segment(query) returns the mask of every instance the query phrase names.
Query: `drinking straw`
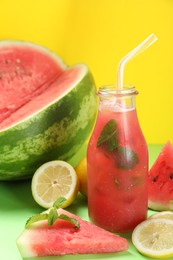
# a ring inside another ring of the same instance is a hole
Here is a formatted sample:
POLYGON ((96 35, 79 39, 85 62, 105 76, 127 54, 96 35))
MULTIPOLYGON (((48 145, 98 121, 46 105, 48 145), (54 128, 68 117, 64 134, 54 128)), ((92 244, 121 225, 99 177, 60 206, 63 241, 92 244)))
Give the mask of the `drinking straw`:
POLYGON ((117 90, 122 90, 123 88, 123 82, 124 72, 124 68, 127 62, 128 62, 135 57, 140 54, 144 51, 152 44, 158 39, 155 34, 152 34, 149 36, 135 48, 131 51, 123 58, 120 61, 118 65, 117 75, 117 79, 116 84, 117 90))

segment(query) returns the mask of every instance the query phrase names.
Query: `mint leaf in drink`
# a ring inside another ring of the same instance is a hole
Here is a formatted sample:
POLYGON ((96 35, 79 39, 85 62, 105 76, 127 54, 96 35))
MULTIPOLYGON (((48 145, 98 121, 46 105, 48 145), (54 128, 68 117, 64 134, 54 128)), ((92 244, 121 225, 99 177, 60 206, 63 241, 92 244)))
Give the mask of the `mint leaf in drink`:
POLYGON ((114 155, 116 160, 117 167, 121 169, 128 170, 132 169, 139 163, 139 159, 137 154, 132 150, 129 148, 121 146, 119 146, 116 150, 114 155))
POLYGON ((103 128, 98 139, 97 143, 97 147, 103 145, 105 146, 107 151, 110 152, 112 152, 112 154, 115 158, 117 167, 121 169, 128 170, 134 168, 139 161, 138 155, 131 149, 127 147, 120 146, 119 144, 117 130, 117 124, 115 120, 113 119, 107 122, 107 123, 103 128))
POLYGON ((105 144, 108 151, 111 151, 118 147, 118 143, 117 130, 117 125, 115 120, 113 119, 109 121, 108 122, 103 128, 97 142, 97 147, 102 145, 105 144))

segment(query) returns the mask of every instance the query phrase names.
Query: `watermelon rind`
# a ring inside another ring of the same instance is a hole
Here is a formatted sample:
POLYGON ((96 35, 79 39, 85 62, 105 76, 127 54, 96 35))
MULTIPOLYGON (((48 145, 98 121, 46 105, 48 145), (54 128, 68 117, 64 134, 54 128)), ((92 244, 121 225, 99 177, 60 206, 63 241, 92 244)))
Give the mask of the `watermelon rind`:
POLYGON ((163 204, 163 203, 150 200, 148 200, 148 207, 153 210, 158 211, 162 211, 173 210, 173 202, 167 203, 168 204, 163 204))
POLYGON ((16 180, 30 178, 39 166, 48 161, 59 159, 60 160, 64 160, 68 162, 77 152, 89 137, 95 121, 97 110, 97 102, 95 82, 87 66, 85 65, 75 65, 80 68, 81 72, 77 80, 70 86, 66 92, 47 106, 9 128, 0 131, 0 180, 16 180))

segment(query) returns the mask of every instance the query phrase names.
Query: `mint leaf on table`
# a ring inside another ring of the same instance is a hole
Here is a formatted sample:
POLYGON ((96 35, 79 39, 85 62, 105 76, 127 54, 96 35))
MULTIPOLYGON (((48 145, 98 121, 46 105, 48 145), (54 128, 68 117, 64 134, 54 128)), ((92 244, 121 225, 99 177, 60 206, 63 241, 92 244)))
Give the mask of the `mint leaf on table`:
POLYGON ((105 144, 107 148, 108 151, 112 151, 113 150, 117 147, 118 147, 117 129, 117 125, 115 120, 113 119, 109 121, 108 122, 103 128, 97 142, 97 147, 103 144, 105 144))
POLYGON ((43 220, 48 220, 48 224, 49 226, 53 225, 56 220, 61 219, 71 222, 74 226, 74 228, 79 228, 80 226, 79 222, 74 218, 72 218, 65 214, 58 215, 57 209, 66 201, 66 198, 62 197, 59 197, 54 203, 52 208, 46 213, 37 214, 33 216, 28 219, 25 225, 25 228, 29 228, 33 223, 43 220))
POLYGON ((117 165, 118 168, 126 170, 133 169, 139 161, 138 155, 132 150, 129 148, 121 146, 119 146, 116 150, 115 157, 117 165))

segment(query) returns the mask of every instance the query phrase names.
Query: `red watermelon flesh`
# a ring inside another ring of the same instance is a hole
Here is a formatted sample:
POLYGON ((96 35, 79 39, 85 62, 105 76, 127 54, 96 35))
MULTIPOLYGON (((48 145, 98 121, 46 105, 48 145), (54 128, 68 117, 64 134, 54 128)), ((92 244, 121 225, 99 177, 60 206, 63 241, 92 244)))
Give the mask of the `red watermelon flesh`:
MULTIPOLYGON (((66 94, 66 92, 70 90, 70 86, 74 85, 75 81, 79 79, 80 74, 84 73, 86 69, 83 65, 78 65, 71 67, 62 72, 61 71, 61 75, 57 76, 56 80, 53 81, 55 82, 50 81, 46 83, 39 88, 33 93, 28 93, 28 98, 27 96, 27 101, 25 97, 25 104, 21 106, 20 100, 18 103, 17 98, 13 99, 13 104, 15 108, 9 112, 8 111, 8 116, 7 118, 7 113, 1 116, 0 130, 4 129, 26 118, 30 115, 35 114, 33 113, 38 112, 44 108, 49 104, 52 103, 57 100, 57 97, 60 98, 66 94), (15 99, 17 103, 14 102, 15 99), (19 106, 20 103, 20 108, 19 106)), ((23 98, 21 97, 20 96, 19 100, 23 98)), ((22 97, 22 91, 21 94, 19 93, 22 97)))
POLYGON ((2 41, 0 44, 0 91, 1 95, 0 104, 0 123, 31 100, 45 91, 62 73, 66 67, 60 59, 60 58, 55 55, 45 48, 29 43, 16 41, 2 41))
POLYGON ((159 155, 149 172, 148 195, 149 203, 148 201, 149 207, 149 208, 160 211, 163 210, 173 210, 173 148, 170 142, 167 142, 163 148, 162 149, 159 155))
POLYGON ((128 250, 128 242, 126 239, 119 236, 111 233, 86 221, 83 220, 77 216, 64 210, 60 209, 58 211, 59 214, 65 214, 73 218, 77 219, 80 224, 80 228, 76 229, 74 228, 73 224, 64 220, 57 220, 52 226, 48 226, 46 221, 40 221, 36 223, 29 229, 25 229, 22 233, 17 240, 17 245, 22 257, 27 258, 27 257, 50 256, 57 256, 69 254, 87 254, 110 253, 128 250))

